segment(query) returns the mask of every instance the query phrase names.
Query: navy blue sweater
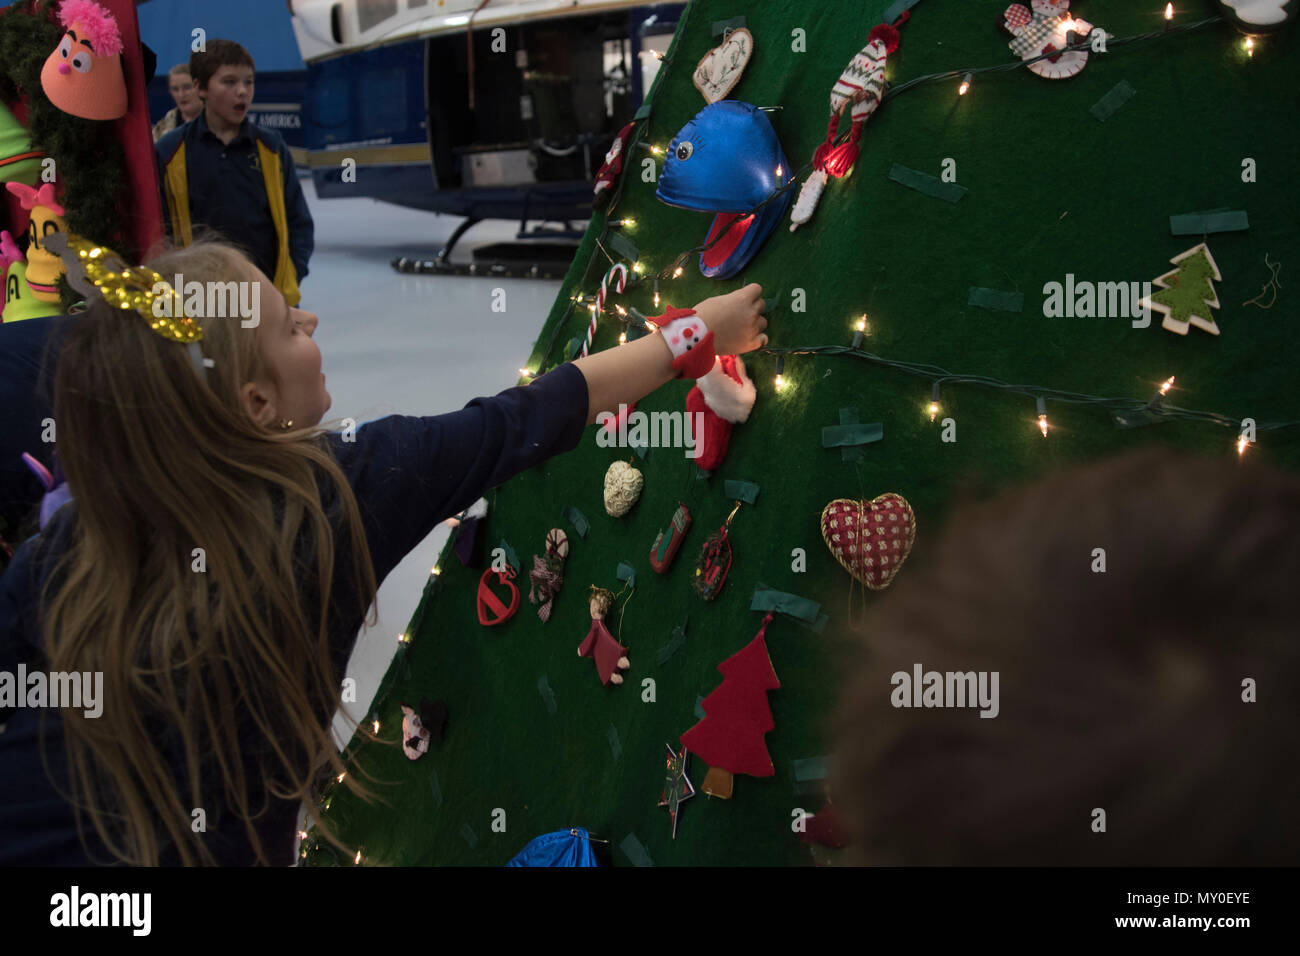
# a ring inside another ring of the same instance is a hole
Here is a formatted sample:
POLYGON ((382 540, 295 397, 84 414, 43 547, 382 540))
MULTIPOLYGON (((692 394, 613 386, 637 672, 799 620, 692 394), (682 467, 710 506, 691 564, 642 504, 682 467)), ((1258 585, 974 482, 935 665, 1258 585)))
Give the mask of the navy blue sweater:
MULTIPOLYGON (((578 444, 586 422, 589 395, 583 374, 567 363, 530 384, 471 402, 461 411, 432 417, 391 416, 358 428, 353 443, 332 435, 327 439, 357 498, 376 575, 380 581, 441 521, 464 510, 487 491, 516 474, 578 444)), ((0 864, 77 865, 106 861, 109 857, 87 822, 85 838, 93 855, 87 857, 68 801, 59 711, 19 708, 0 713, 8 725, 0 737, 0 864), (44 768, 37 732, 44 717, 50 776, 44 768)), ((76 502, 61 509, 42 534, 25 542, 0 582, 0 671, 14 672, 22 661, 29 671, 44 670, 38 594, 54 563, 76 533, 76 502)), ((348 561, 338 558, 329 629, 337 674, 342 674, 366 610, 347 580, 348 561)), ((242 823, 220 807, 206 806, 208 825, 205 842, 223 865, 249 865, 254 855, 242 823)), ((291 863, 298 804, 272 799, 270 811, 257 824, 258 833, 273 860, 291 863)), ((338 518, 337 500, 321 478, 326 513, 338 518)), ((263 743, 251 736, 245 739, 250 762, 263 743)), ((180 751, 171 752, 166 746, 180 781, 183 766, 180 751)), ((308 570, 302 580, 314 581, 315 570, 308 570)))
POLYGON ((204 224, 244 250, 263 273, 274 279, 278 254, 278 241, 257 148, 257 138, 278 154, 281 165, 290 254, 299 284, 307 277, 309 260, 314 248, 314 223, 289 150, 278 133, 244 120, 236 137, 226 145, 209 129, 202 111, 194 120, 164 135, 155 146, 163 195, 164 220, 170 235, 172 224, 167 209, 165 167, 183 142, 186 147, 186 171, 191 222, 195 228, 204 224))

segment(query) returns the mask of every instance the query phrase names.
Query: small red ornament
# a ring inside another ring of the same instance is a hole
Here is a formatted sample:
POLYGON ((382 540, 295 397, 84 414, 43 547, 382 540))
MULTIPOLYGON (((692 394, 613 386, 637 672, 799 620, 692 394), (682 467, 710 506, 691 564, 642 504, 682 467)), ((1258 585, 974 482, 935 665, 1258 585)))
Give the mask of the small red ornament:
POLYGON ((479 623, 484 626, 493 626, 501 624, 513 617, 519 607, 520 593, 511 579, 515 577, 515 570, 508 565, 504 571, 498 571, 491 567, 484 571, 478 587, 476 604, 479 623), (488 578, 495 574, 498 579, 498 583, 505 586, 510 594, 510 603, 508 607, 488 588, 488 578), (488 614, 489 610, 495 618, 489 619, 488 614))

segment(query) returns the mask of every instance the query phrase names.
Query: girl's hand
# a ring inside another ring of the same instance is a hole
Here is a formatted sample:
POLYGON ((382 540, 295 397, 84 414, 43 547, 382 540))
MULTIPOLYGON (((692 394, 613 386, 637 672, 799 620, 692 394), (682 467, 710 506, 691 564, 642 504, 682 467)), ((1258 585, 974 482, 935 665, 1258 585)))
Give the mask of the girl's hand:
POLYGON ((717 355, 741 354, 766 346, 769 338, 764 332, 768 322, 761 312, 763 307, 762 288, 759 283, 753 283, 730 293, 709 298, 696 305, 694 309, 714 336, 714 348, 717 355))

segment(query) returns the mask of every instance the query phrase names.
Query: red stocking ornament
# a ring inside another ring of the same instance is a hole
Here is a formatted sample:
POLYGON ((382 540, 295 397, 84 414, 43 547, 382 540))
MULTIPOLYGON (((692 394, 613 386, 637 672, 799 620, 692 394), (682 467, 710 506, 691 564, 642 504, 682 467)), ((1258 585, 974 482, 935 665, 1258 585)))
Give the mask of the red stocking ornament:
POLYGON ((712 369, 698 380, 686 397, 686 408, 693 437, 697 466, 704 471, 714 471, 725 459, 733 424, 745 423, 756 401, 756 389, 747 375, 743 361, 738 355, 717 356, 712 369))

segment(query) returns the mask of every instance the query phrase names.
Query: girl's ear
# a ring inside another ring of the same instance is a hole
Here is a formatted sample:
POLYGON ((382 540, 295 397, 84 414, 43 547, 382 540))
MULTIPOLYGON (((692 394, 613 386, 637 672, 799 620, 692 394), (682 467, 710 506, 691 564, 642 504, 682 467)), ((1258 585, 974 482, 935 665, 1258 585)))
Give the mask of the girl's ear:
POLYGON ((272 390, 268 390, 262 383, 250 382, 241 387, 240 394, 247 413, 252 421, 269 429, 276 417, 275 397, 272 390))

